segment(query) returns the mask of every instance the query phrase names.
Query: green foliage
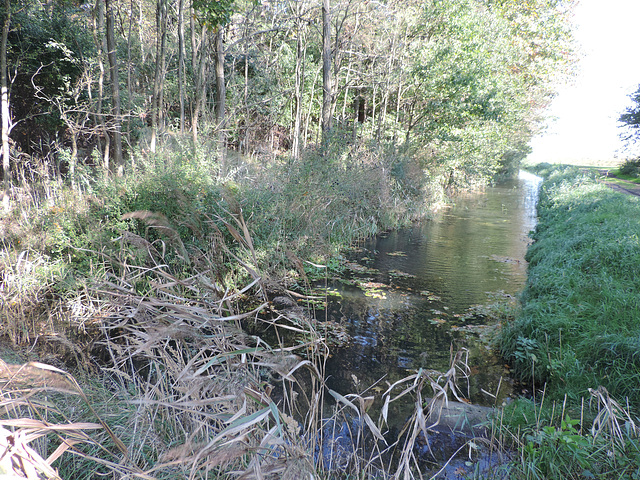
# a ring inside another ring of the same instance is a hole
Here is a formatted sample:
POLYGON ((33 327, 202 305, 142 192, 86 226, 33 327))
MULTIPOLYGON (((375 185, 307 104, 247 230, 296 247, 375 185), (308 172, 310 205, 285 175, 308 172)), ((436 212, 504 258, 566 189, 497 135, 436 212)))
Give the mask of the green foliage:
MULTIPOLYGON (((510 463, 509 478, 516 480, 583 479, 598 479, 639 478, 640 470, 639 442, 636 434, 631 430, 625 431, 617 441, 612 441, 614 434, 588 428, 586 418, 577 419, 556 404, 536 404, 531 400, 520 398, 505 407, 500 419, 499 431, 514 441, 519 453, 510 463)), ((587 410, 588 415, 593 415, 592 411, 587 410)), ((585 413, 584 407, 580 414, 585 413)))
POLYGON ((523 311, 515 321, 504 326, 501 338, 501 351, 521 377, 540 386, 546 381, 548 396, 559 398, 566 394, 570 400, 579 401, 589 389, 603 384, 616 398, 627 398, 633 407, 640 407, 640 397, 635 386, 640 376, 640 359, 636 340, 640 334, 637 317, 640 306, 640 287, 635 279, 640 258, 640 227, 634 219, 640 214, 638 202, 635 198, 617 193, 577 169, 543 165, 538 168, 545 176, 538 207, 539 223, 533 235, 535 242, 528 251, 529 277, 523 296, 523 311))
POLYGON ((525 436, 527 442, 523 450, 524 457, 523 462, 538 472, 542 478, 570 478, 576 470, 580 472, 577 476, 586 476, 586 470, 591 463, 588 453, 591 443, 588 437, 580 435, 575 427, 580 420, 571 420, 567 414, 559 428, 549 425, 542 428, 525 436))
POLYGON ((193 8, 196 9, 206 25, 211 29, 215 29, 219 27, 225 27, 230 21, 235 7, 234 0, 193 0, 193 8))
POLYGON ((11 133, 23 152, 44 154, 42 143, 45 138, 56 138, 63 126, 59 110, 53 106, 57 103, 73 107, 76 103, 72 92, 83 72, 83 56, 91 54, 94 49, 86 24, 82 24, 82 16, 78 16, 79 9, 61 2, 52 2, 50 9, 37 2, 19 2, 13 7, 12 26, 8 39, 7 59, 9 71, 14 72, 11 90, 11 103, 13 119, 20 120, 11 133))
POLYGON ((260 173, 251 184, 240 184, 240 196, 247 214, 251 215, 256 243, 263 248, 274 249, 286 246, 304 258, 308 258, 317 263, 325 263, 321 252, 328 253, 332 251, 331 244, 342 247, 358 239, 369 237, 381 230, 396 227, 424 214, 431 199, 423 194, 428 182, 421 182, 416 178, 408 179, 406 184, 390 175, 390 163, 402 163, 398 157, 387 157, 365 146, 358 147, 343 145, 339 150, 335 141, 327 158, 318 152, 307 152, 299 162, 284 162, 260 173), (408 186, 412 180, 416 184, 408 186))
POLYGON ((632 144, 636 142, 640 133, 640 84, 637 90, 628 96, 632 103, 632 105, 627 108, 624 113, 620 115, 619 120, 625 128, 621 136, 623 140, 627 141, 628 144, 632 144))
POLYGON ((551 71, 539 67, 564 64, 566 60, 557 50, 568 46, 569 34, 554 3, 543 1, 516 5, 512 2, 492 2, 488 5, 472 0, 428 1, 425 6, 423 26, 417 31, 426 40, 414 51, 412 96, 420 106, 420 119, 414 130, 417 140, 429 145, 432 171, 441 172, 447 185, 465 187, 489 181, 498 173, 513 170, 526 155, 537 108, 550 93, 551 71), (530 52, 531 44, 539 45, 535 53, 530 52), (547 18, 546 24, 540 22, 541 17, 547 18))
POLYGON ((627 159, 619 169, 620 174, 634 178, 640 177, 640 158, 636 158, 632 159, 627 159))

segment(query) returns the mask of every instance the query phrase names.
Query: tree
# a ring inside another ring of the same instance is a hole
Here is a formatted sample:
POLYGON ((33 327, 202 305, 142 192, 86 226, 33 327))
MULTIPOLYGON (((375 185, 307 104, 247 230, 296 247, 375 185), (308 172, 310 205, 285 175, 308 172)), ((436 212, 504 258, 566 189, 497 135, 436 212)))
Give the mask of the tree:
POLYGON ((223 177, 226 173, 225 157, 226 141, 226 89, 224 69, 224 63, 225 57, 223 37, 223 28, 231 22, 231 17, 234 10, 234 0, 193 0, 194 7, 200 11, 205 23, 209 29, 214 32, 214 48, 215 52, 214 63, 215 80, 216 84, 215 107, 216 125, 218 136, 217 147, 220 160, 220 173, 223 177))
POLYGON ((166 50, 167 24, 167 0, 158 0, 156 10, 156 26, 157 30, 156 45, 156 53, 155 70, 153 86, 152 109, 152 125, 150 149, 154 153, 156 149, 156 142, 158 130, 163 121, 162 112, 163 114, 163 97, 165 78, 166 50))
POLYGON ((624 113, 619 116, 619 121, 624 129, 621 134, 621 138, 627 145, 629 147, 637 142, 640 138, 640 84, 636 91, 629 95, 629 97, 633 104, 626 109, 624 113))
POLYGON ((415 34, 421 43, 414 49, 412 64, 413 85, 411 94, 405 97, 411 99, 411 114, 406 120, 406 139, 411 131, 415 141, 427 146, 432 169, 440 174, 446 184, 469 184, 488 181, 498 173, 513 168, 527 153, 527 144, 534 131, 540 110, 550 98, 550 85, 568 57, 566 20, 567 12, 558 8, 558 2, 547 0, 482 2, 475 0, 429 0, 424 10, 423 21, 415 34))
POLYGON ((323 144, 326 148, 329 138, 330 132, 332 125, 331 118, 331 114, 333 98, 333 93, 331 75, 332 56, 331 43, 331 21, 330 0, 323 0, 322 7, 322 51, 323 91, 322 114, 322 138, 323 144))
POLYGON ((0 77, 1 99, 2 129, 1 133, 2 137, 3 178, 3 208, 5 212, 9 212, 10 202, 10 189, 11 183, 10 160, 9 132, 10 126, 9 96, 8 92, 7 67, 7 45, 8 37, 11 21, 11 5, 10 0, 5 0, 5 20, 3 25, 2 36, 0 46, 0 77))
POLYGON ((214 40, 215 60, 214 62, 215 68, 216 92, 215 97, 215 108, 216 126, 218 137, 217 143, 218 155, 220 159, 220 174, 223 178, 226 174, 226 136, 225 132, 226 126, 226 90, 224 66, 225 58, 222 27, 219 24, 216 28, 214 40))
POLYGON ((178 37, 179 43, 178 48, 179 52, 178 69, 179 98, 180 108, 180 133, 184 135, 185 123, 185 96, 184 92, 185 82, 185 53, 184 30, 184 0, 178 0, 178 37))
POLYGON ((106 32, 107 54, 109 62, 109 66, 112 95, 112 106, 114 126, 114 148, 115 146, 114 158, 116 171, 118 176, 122 176, 124 167, 122 147, 121 120, 121 106, 119 82, 119 74, 116 53, 116 45, 114 29, 114 16, 112 0, 105 0, 106 20, 106 32))
POLYGON ((200 42, 198 42, 197 36, 195 12, 193 2, 190 9, 190 27, 191 33, 190 37, 191 43, 191 58, 194 90, 192 100, 191 125, 193 146, 196 147, 198 142, 198 128, 200 115, 205 103, 206 91, 205 80, 207 61, 206 53, 208 45, 208 37, 206 34, 206 26, 202 25, 200 37, 200 42))
MULTIPOLYGON (((96 0, 95 6, 92 9, 92 34, 95 46, 97 51, 96 54, 99 71, 97 80, 98 86, 98 96, 94 110, 95 117, 94 122, 100 126, 101 132, 105 139, 104 144, 104 151, 102 151, 102 146, 100 141, 97 142, 97 146, 102 155, 104 164, 104 168, 108 171, 109 167, 110 151, 110 136, 104 116, 102 113, 104 97, 104 78, 103 43, 103 37, 101 33, 104 27, 104 17, 103 4, 101 0, 96 0)), ((91 89, 88 96, 92 96, 91 89)))

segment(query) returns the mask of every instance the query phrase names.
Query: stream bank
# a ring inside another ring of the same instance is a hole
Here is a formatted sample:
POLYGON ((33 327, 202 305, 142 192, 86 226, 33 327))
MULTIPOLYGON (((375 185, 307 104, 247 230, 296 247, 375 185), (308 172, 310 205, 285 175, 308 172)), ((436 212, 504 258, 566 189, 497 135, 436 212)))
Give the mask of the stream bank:
POLYGON ((504 428, 512 435, 520 455, 512 470, 514 478, 541 479, 587 478, 607 479, 636 478, 640 475, 640 451, 638 414, 640 407, 639 381, 640 295, 640 198, 614 191, 597 176, 574 167, 541 164, 533 171, 544 177, 538 206, 539 222, 533 235, 534 242, 528 251, 529 275, 523 295, 523 310, 516 320, 503 325, 500 341, 502 353, 518 377, 534 386, 532 398, 518 400, 504 412, 504 428))

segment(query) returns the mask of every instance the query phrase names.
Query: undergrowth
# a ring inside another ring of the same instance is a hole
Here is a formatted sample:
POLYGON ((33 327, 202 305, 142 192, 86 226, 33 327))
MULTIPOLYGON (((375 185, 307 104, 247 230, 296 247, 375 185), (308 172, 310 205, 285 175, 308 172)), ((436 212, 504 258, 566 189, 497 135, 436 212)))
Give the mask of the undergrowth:
MULTIPOLYGON (((119 478, 419 478, 424 465, 418 447, 436 428, 448 399, 465 400, 457 385, 469 375, 465 351, 456 353, 447 373, 420 371, 391 385, 344 395, 326 388, 323 365, 330 350, 322 329, 310 316, 279 311, 270 299, 293 294, 288 288, 341 269, 339 250, 343 245, 422 216, 442 192, 435 183, 415 181, 400 174, 418 166, 402 158, 381 159, 367 149, 343 152, 330 160, 312 152, 299 162, 229 164, 230 175, 218 179, 213 163, 168 151, 137 160, 137 170, 122 178, 94 176, 72 188, 59 181, 36 188, 20 187, 25 199, 3 220, 0 259, 2 333, 12 346, 29 346, 42 362, 0 363, 2 407, 0 445, 7 452, 0 464, 3 473, 44 478, 93 478, 102 474, 119 478), (405 425, 394 431, 386 424, 389 406, 402 398, 413 406, 405 425), (265 322, 279 340, 273 346, 243 330, 244 322, 265 322)), ((638 245, 637 202, 609 191, 590 177, 573 170, 558 169, 547 171, 534 243, 528 255, 531 267, 523 308, 516 320, 504 317, 502 351, 519 374, 539 388, 546 381, 545 400, 516 401, 497 418, 488 437, 468 439, 452 455, 465 451, 476 462, 480 451, 494 452, 500 459, 493 472, 478 466, 472 478, 639 478, 639 460, 636 422, 630 412, 637 407, 637 286, 638 245), (587 410, 581 400, 591 396, 597 407, 587 410)))
MULTIPOLYGON (((6 452, 0 465, 3 474, 48 478, 94 478, 105 475, 117 478, 316 478, 333 475, 339 459, 339 476, 366 476, 395 468, 412 476, 415 462, 412 439, 427 426, 412 427, 389 443, 383 438, 386 417, 375 421, 366 413, 371 401, 360 394, 341 395, 325 388, 323 365, 329 350, 321 328, 310 316, 280 313, 269 299, 293 294, 286 286, 304 284, 306 279, 342 267, 336 252, 352 241, 411 220, 429 209, 424 189, 388 172, 390 165, 366 150, 346 153, 332 161, 312 153, 293 166, 286 160, 265 165, 255 161, 229 166, 230 175, 218 178, 215 163, 169 150, 148 156, 135 155, 136 165, 122 179, 89 172, 71 186, 56 178, 37 185, 23 184, 14 190, 15 206, 2 220, 0 322, 3 337, 15 349, 28 347, 35 361, 0 363, 2 411, 0 441, 6 452), (330 408, 334 425, 353 425, 349 450, 333 455, 331 433, 324 433, 330 408), (280 340, 273 346, 243 331, 244 322, 265 322, 280 340)), ((448 377, 425 372, 408 380, 399 396, 392 386, 386 393, 386 403, 410 394, 417 395, 418 421, 424 413, 422 388, 437 387, 441 398, 453 387, 448 377)))
POLYGON ((508 478, 516 480, 578 479, 640 479, 640 446, 638 425, 627 409, 612 399, 604 387, 598 387, 578 405, 570 405, 566 397, 560 402, 547 401, 544 390, 539 398, 529 399, 521 398, 514 401, 500 412, 494 423, 497 427, 495 433, 502 445, 510 445, 514 449, 508 469, 508 478))

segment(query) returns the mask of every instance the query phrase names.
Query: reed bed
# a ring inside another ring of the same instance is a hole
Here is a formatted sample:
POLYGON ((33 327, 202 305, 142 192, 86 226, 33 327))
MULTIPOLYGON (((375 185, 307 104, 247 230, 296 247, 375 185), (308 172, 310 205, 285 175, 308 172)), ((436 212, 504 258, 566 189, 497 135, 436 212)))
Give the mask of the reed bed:
MULTIPOLYGON (((79 381, 59 367, 32 362, 21 365, 2 364, 3 438, 19 438, 19 443, 9 448, 11 473, 22 478, 94 478, 99 475, 115 478, 237 478, 241 479, 358 478, 424 478, 414 445, 419 434, 427 437, 440 420, 437 410, 451 398, 462 399, 457 383, 468 374, 465 351, 452 355, 452 366, 447 373, 420 371, 389 387, 379 398, 366 392, 343 394, 328 389, 324 382, 324 361, 330 352, 315 320, 305 315, 293 317, 275 310, 256 267, 242 260, 249 279, 245 286, 233 291, 222 288, 206 270, 182 276, 164 262, 162 250, 131 235, 119 239, 118 257, 104 256, 99 272, 77 298, 68 299, 64 308, 69 328, 75 332, 79 381), (409 398, 414 410, 399 433, 390 434, 387 418, 389 404, 409 398), (244 322, 264 322, 269 328, 281 331, 279 344, 273 347, 243 328, 244 322), (154 266, 132 265, 129 249, 144 247, 154 266), (382 405, 377 420, 369 412, 375 402, 382 405)), ((223 223, 243 250, 242 258, 255 258, 248 229, 241 215, 232 216, 223 223)), ((229 246, 219 245, 220 249, 230 253, 229 246)))
MULTIPOLYGON (((550 478, 562 471, 574 476, 576 469, 551 470, 557 458, 569 465, 577 452, 589 452, 586 458, 578 456, 580 471, 605 471, 633 475, 637 449, 637 423, 628 406, 593 383, 593 399, 598 408, 589 421, 555 414, 545 417, 543 406, 533 403, 533 424, 514 426, 518 414, 508 410, 485 428, 482 437, 466 436, 456 448, 437 460, 429 440, 439 431, 450 401, 465 402, 465 385, 469 371, 466 351, 453 352, 448 372, 418 371, 391 385, 380 382, 353 392, 336 392, 326 387, 324 364, 330 352, 330 331, 301 308, 281 309, 274 296, 296 305, 285 285, 308 281, 305 272, 329 270, 318 258, 302 259, 315 237, 282 243, 282 234, 297 217, 294 205, 300 205, 312 230, 327 222, 312 199, 338 206, 348 217, 348 193, 356 189, 354 176, 335 186, 326 171, 316 180, 313 192, 306 193, 309 185, 291 178, 292 189, 273 190, 262 176, 260 189, 239 202, 233 184, 224 187, 208 184, 203 173, 190 172, 185 181, 173 170, 164 168, 144 178, 103 183, 98 197, 89 191, 70 191, 54 181, 46 188, 20 190, 31 199, 0 223, 3 236, 0 258, 0 326, 7 345, 0 350, 5 362, 0 364, 0 442, 2 475, 24 478, 92 478, 387 479, 434 478, 459 471, 452 466, 476 462, 488 452, 497 459, 488 467, 463 470, 473 478, 550 478), (401 425, 389 425, 389 410, 402 402, 409 407, 401 425), (283 283, 270 279, 274 257, 288 272, 283 283), (264 198, 287 198, 289 203, 264 204, 264 198), (271 343, 254 333, 269 330, 271 343), (587 470, 588 463, 598 461, 604 468, 587 470), (263 241, 272 242, 270 258, 263 241), (268 220, 270 216, 281 220, 274 227, 268 220), (244 218, 248 210, 253 229, 244 218)), ((352 238, 373 233, 380 224, 369 222, 364 205, 356 205, 353 222, 330 224, 330 235, 352 238), (374 231, 361 231, 363 224, 373 225, 374 231)), ((530 361, 536 345, 522 338, 517 349, 530 361)), ((364 178, 378 178, 381 172, 374 163, 366 168, 364 178)), ((606 337, 601 338, 601 348, 609 348, 606 337)), ((381 205, 394 196, 377 199, 381 205)))

